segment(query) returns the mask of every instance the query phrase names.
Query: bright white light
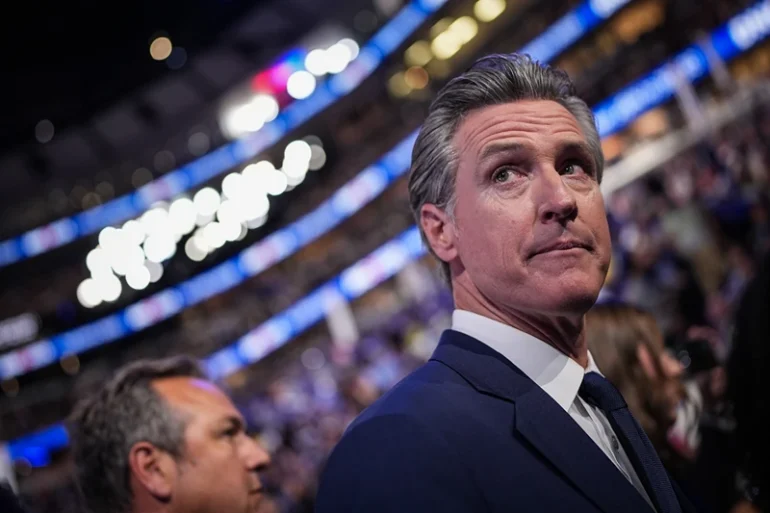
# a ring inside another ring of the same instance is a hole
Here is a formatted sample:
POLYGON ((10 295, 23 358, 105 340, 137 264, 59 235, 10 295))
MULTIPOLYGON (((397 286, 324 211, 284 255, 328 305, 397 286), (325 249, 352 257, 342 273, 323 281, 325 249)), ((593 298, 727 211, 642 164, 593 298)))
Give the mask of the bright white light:
POLYGON ((243 191, 243 176, 238 173, 230 173, 223 179, 221 188, 225 197, 232 199, 234 199, 241 195, 243 191))
POLYGON ((279 113, 279 105, 275 98, 266 94, 259 94, 254 97, 250 103, 254 108, 265 124, 266 123, 272 121, 276 118, 279 113))
POLYGON ((222 247, 225 242, 225 238, 224 231, 221 224, 218 222, 214 221, 203 228, 202 234, 207 244, 212 248, 216 249, 222 247))
POLYGON ((296 180, 303 179, 309 169, 309 160, 292 159, 285 161, 282 170, 288 178, 288 185, 297 185, 296 180))
POLYGON ((266 94, 258 94, 242 105, 229 109, 222 118, 222 127, 224 132, 231 138, 235 138, 249 132, 255 132, 261 129, 265 123, 269 122, 275 119, 279 112, 279 105, 275 98, 266 94))
POLYGON ((108 249, 120 243, 121 235, 121 231, 113 227, 106 227, 102 229, 98 237, 99 245, 103 248, 108 249))
POLYGON ((114 276, 105 274, 95 278, 95 283, 102 300, 106 302, 112 302, 118 299, 122 290, 122 286, 120 280, 114 276))
POLYGON ((303 182, 306 177, 306 172, 301 174, 297 174, 291 176, 287 175, 287 186, 288 184, 287 190, 291 190, 303 182))
POLYGON ((310 161, 312 154, 312 150, 310 146, 306 141, 300 140, 296 140, 289 143, 286 147, 284 153, 284 159, 288 160, 292 160, 296 159, 302 161, 310 161))
POLYGON ((173 202, 169 208, 169 221, 172 229, 176 234, 185 235, 193 231, 195 227, 197 213, 193 201, 187 198, 179 198, 173 202))
POLYGON ((250 103, 231 108, 223 117, 222 122, 223 131, 230 137, 234 138, 238 137, 248 132, 255 132, 262 128, 265 122, 264 118, 260 113, 258 107, 250 103))
POLYGON ((314 49, 308 53, 305 59, 305 68, 314 75, 321 76, 327 73, 326 61, 327 61, 326 51, 322 49, 314 49))
POLYGON ((276 170, 272 170, 272 171, 265 173, 263 177, 264 190, 269 194, 275 196, 279 195, 286 191, 288 185, 286 176, 283 172, 276 170))
POLYGON ((89 252, 86 258, 86 266, 92 274, 98 274, 101 272, 110 272, 110 265, 107 252, 100 247, 97 247, 89 252))
POLYGON ((167 233, 171 231, 169 215, 165 208, 157 207, 149 210, 141 216, 140 221, 142 227, 148 236, 164 232, 167 233))
POLYGON ((143 290, 151 283, 150 271, 144 266, 140 266, 132 269, 126 274, 126 283, 132 288, 136 290, 143 290))
POLYGON ((226 223, 221 223, 223 235, 226 241, 231 242, 236 241, 241 234, 242 223, 238 222, 228 222, 226 223))
POLYGON ((289 76, 286 86, 288 94, 293 98, 300 100, 309 97, 315 89, 316 85, 316 78, 308 71, 301 70, 293 73, 289 76))
POLYGON ((190 237, 185 244, 185 253, 190 260, 197 262, 202 261, 207 256, 207 252, 203 251, 196 243, 196 237, 190 237))
POLYGON ((242 172, 243 179, 243 187, 244 197, 253 194, 266 194, 267 190, 265 184, 265 177, 269 175, 270 172, 275 172, 275 168, 269 161, 262 161, 246 166, 242 172))
POLYGON ((237 203, 248 203, 251 198, 244 198, 237 200, 233 200, 229 199, 222 202, 217 212, 217 220, 223 224, 240 224, 243 220, 238 209, 237 203))
POLYGON ((153 234, 148 237, 144 243, 144 253, 149 261, 160 263, 172 257, 176 251, 176 243, 173 239, 161 234, 153 234))
POLYGON ((264 216, 268 213, 270 206, 267 196, 264 194, 257 194, 245 200, 240 201, 235 205, 237 209, 239 218, 247 222, 258 218, 264 216))
POLYGON ((251 164, 245 168, 242 173, 244 180, 243 188, 244 190, 244 196, 254 194, 267 193, 265 182, 265 177, 276 170, 270 162, 262 161, 255 164, 251 164))
POLYGON ((215 217, 214 214, 206 216, 203 216, 199 214, 196 215, 196 220, 195 222, 196 226, 201 227, 206 225, 212 221, 213 221, 215 217))
POLYGON ((146 233, 140 222, 133 220, 128 220, 122 227, 122 231, 125 235, 128 241, 132 244, 137 246, 141 244, 145 239, 146 233))
POLYGON ((103 276, 115 276, 115 275, 111 267, 107 267, 106 269, 98 270, 98 271, 91 274, 91 277, 98 281, 99 278, 103 276))
POLYGON ((350 62, 358 57, 360 48, 357 42, 352 39, 348 38, 343 38, 337 43, 344 46, 348 48, 350 56, 350 62))
POLYGON ((351 60, 352 54, 350 48, 344 44, 336 43, 326 50, 326 64, 328 72, 334 74, 339 73, 345 69, 351 60))
POLYGON ((202 216, 210 216, 214 214, 221 203, 221 199, 219 193, 214 189, 210 187, 206 187, 197 192, 194 196, 193 201, 198 214, 202 216))
POLYGON ((207 254, 214 249, 208 244, 208 243, 205 237, 204 238, 203 228, 199 228, 195 233, 191 239, 193 240, 195 245, 199 250, 205 254, 207 254))
POLYGON ((311 145, 311 157, 309 163, 309 169, 314 171, 322 168, 325 163, 327 158, 325 150, 319 145, 311 145))
POLYGON ((276 169, 274 165, 270 161, 263 160, 246 166, 243 171, 244 177, 248 174, 255 174, 268 172, 276 169))
POLYGON ((248 222, 247 221, 246 226, 250 229, 254 229, 258 228, 262 226, 266 223, 267 219, 267 215, 263 216, 248 222))
POLYGON ((158 282, 161 278, 163 274, 163 266, 159 263, 153 262, 149 261, 145 261, 144 265, 148 270, 150 277, 150 282, 154 283, 158 282))
POLYGON ((99 305, 102 301, 101 293, 96 281, 92 278, 88 278, 81 282, 77 289, 77 297, 82 306, 88 308, 92 308, 99 305))
POLYGON ((137 267, 141 267, 145 261, 145 256, 139 246, 125 244, 121 249, 108 252, 111 267, 115 274, 119 276, 124 276, 131 270, 137 267))

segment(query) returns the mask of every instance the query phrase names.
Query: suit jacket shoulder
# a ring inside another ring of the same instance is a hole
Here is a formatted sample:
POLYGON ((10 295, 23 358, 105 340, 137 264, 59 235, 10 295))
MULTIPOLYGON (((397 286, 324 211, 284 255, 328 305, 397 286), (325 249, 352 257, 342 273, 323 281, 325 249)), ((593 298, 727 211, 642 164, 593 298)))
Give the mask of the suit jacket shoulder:
POLYGON ((455 373, 438 362, 428 362, 393 388, 357 418, 351 425, 330 457, 324 472, 316 504, 316 512, 417 512, 432 511, 453 512, 482 511, 486 509, 482 495, 473 480, 473 474, 465 468, 461 457, 442 428, 456 419, 456 409, 450 400, 452 393, 462 393, 463 383, 455 373))
POLYGON ((317 502, 318 513, 339 513, 484 512, 537 511, 581 513, 649 513, 649 505, 592 440, 553 399, 509 361, 484 344, 460 333, 447 331, 430 361, 406 378, 355 420, 331 455, 321 481, 317 502))

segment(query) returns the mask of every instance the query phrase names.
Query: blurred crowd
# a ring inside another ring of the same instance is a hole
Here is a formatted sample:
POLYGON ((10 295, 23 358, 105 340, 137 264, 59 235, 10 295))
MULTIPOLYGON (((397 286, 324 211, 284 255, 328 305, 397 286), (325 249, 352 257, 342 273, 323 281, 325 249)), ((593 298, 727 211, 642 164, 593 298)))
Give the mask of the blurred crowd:
MULTIPOLYGON (((752 113, 722 128, 719 134, 708 138, 691 150, 673 159, 654 172, 618 191, 609 199, 608 208, 613 237, 615 256, 606 291, 617 298, 645 307, 654 314, 667 334, 681 336, 689 326, 710 326, 719 330, 726 341, 732 309, 754 271, 754 263, 768 250, 768 204, 767 171, 770 160, 770 113, 765 105, 752 113)), ((719 349, 723 357, 728 347, 719 349)))

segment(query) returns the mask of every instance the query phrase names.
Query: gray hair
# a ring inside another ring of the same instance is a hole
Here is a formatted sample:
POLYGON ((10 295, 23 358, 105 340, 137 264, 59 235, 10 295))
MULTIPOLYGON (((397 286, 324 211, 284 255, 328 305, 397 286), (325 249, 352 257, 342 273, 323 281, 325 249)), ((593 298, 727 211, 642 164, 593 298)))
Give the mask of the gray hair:
MULTIPOLYGON (((424 242, 433 254, 420 222, 420 211, 424 204, 432 204, 442 209, 453 219, 455 202, 455 185, 458 157, 452 143, 460 122, 472 111, 488 106, 524 100, 550 100, 561 104, 575 117, 582 129, 593 157, 597 179, 601 182, 604 160, 600 140, 592 111, 582 99, 577 96, 575 87, 565 72, 538 63, 526 55, 512 54, 494 54, 479 59, 466 71, 446 84, 439 92, 431 105, 427 116, 414 145, 408 187, 412 212, 416 219, 424 242)), ((441 261, 442 276, 450 283, 449 265, 441 261)))
POLYGON ((195 360, 187 357, 174 357, 165 359, 137 361, 122 368, 98 393, 78 405, 71 419, 70 431, 73 441, 73 449, 78 485, 87 506, 93 513, 126 513, 130 511, 133 498, 130 486, 130 472, 128 458, 131 447, 138 442, 148 442, 177 458, 183 453, 184 445, 185 419, 173 410, 152 387, 152 382, 159 379, 174 377, 204 378, 203 373, 195 360))

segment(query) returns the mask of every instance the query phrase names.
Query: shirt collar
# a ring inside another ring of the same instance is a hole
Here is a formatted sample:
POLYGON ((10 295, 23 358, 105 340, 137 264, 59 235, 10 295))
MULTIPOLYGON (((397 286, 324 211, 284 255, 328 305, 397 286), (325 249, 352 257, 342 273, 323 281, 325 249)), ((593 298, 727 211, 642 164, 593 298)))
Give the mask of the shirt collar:
POLYGON ((452 329, 477 339, 505 357, 538 385, 567 412, 577 396, 585 372, 599 372, 590 353, 588 355, 588 365, 585 369, 576 362, 547 343, 517 329, 499 322, 468 311, 458 309, 453 312, 452 321, 452 329))

